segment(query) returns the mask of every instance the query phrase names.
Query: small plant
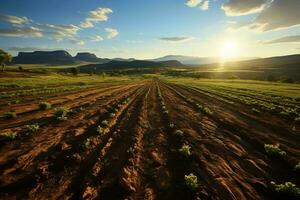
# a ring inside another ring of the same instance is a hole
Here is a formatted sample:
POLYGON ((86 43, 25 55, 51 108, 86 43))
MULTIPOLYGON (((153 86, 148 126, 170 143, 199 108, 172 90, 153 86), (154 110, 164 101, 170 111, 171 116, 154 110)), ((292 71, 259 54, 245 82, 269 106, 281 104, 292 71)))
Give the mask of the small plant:
POLYGON ((51 104, 47 102, 43 102, 39 103, 39 109, 42 110, 47 110, 51 108, 51 104))
POLYGON ((8 132, 4 134, 6 138, 10 139, 8 140, 13 140, 17 137, 17 133, 15 132, 9 131, 11 132, 8 132))
POLYGON ((99 125, 97 128, 97 132, 100 134, 104 133, 103 132, 103 128, 99 125))
POLYGON ((107 127, 108 125, 108 121, 107 120, 103 120, 101 123, 101 124, 103 127, 107 127))
POLYGON ((188 145, 186 145, 184 144, 181 148, 180 150, 179 148, 179 152, 186 157, 190 156, 191 154, 190 149, 192 148, 188 145))
POLYGON ((204 108, 203 109, 203 110, 206 114, 211 115, 214 113, 208 108, 206 107, 204 108))
POLYGON ((91 143, 90 139, 89 138, 85 140, 83 144, 84 148, 86 148, 86 149, 90 147, 91 143))
POLYGON ((169 113, 166 109, 165 111, 164 109, 163 114, 167 115, 169 113))
POLYGON ((110 113, 109 116, 111 118, 115 117, 115 113, 110 113))
POLYGON ((261 112, 261 111, 255 108, 253 108, 251 109, 253 113, 257 113, 257 114, 261 112))
POLYGON ((67 117, 68 113, 72 112, 70 110, 63 107, 58 107, 60 108, 56 108, 55 111, 54 115, 56 118, 57 119, 61 121, 67 120, 67 117))
POLYGON ((295 164, 294 170, 296 171, 300 171, 300 160, 296 166, 295 164))
POLYGON ((17 116, 16 112, 8 112, 4 113, 3 117, 6 119, 12 119, 17 117, 17 116))
POLYGON ((182 137, 184 133, 184 132, 180 130, 177 130, 173 133, 177 136, 182 137))
POLYGON ((25 127, 28 132, 33 133, 38 131, 40 127, 39 128, 39 124, 33 124, 31 125, 26 125, 25 127))
POLYGON ((170 123, 169 126, 170 128, 174 128, 175 125, 172 123, 170 123))
POLYGON ((127 153, 131 154, 132 156, 134 154, 134 150, 131 146, 127 151, 127 153))
POLYGON ((185 175, 184 177, 186 185, 192 190, 195 191, 198 187, 198 183, 197 176, 192 173, 188 174, 190 175, 185 175))
POLYGON ((282 157, 286 156, 286 152, 280 149, 280 145, 278 144, 275 145, 271 144, 265 144, 264 147, 267 154, 271 156, 275 156, 282 157))
POLYGON ((286 182, 283 184, 277 184, 273 181, 271 181, 271 188, 277 192, 282 194, 300 198, 300 188, 297 188, 296 185, 290 182, 286 182))

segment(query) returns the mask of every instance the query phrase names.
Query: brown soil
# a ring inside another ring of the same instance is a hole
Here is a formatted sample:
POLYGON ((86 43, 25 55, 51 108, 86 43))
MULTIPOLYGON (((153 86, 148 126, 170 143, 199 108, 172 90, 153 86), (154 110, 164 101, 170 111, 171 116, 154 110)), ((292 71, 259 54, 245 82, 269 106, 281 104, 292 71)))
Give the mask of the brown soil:
POLYGON ((290 181, 300 186, 300 174, 292 169, 300 159, 300 134, 297 127, 293 128, 276 117, 267 112, 268 121, 262 115, 256 116, 240 104, 233 106, 204 95, 190 88, 154 80, 152 81, 93 88, 82 91, 62 93, 44 97, 45 101, 52 103, 56 107, 62 106, 73 110, 66 121, 58 121, 53 116, 54 109, 43 111, 37 110, 37 102, 27 102, 13 107, 19 113, 17 118, 10 120, 0 119, 0 128, 4 131, 14 131, 18 133, 18 137, 12 141, 0 136, 0 199, 106 199, 110 200, 125 199, 217 199, 222 200, 233 199, 244 200, 271 199, 284 199, 269 188, 270 181, 283 182, 290 181), (284 159, 272 158, 265 153, 264 147, 265 143, 278 144, 288 154, 284 159), (193 191, 185 185, 184 175, 194 173, 198 178, 198 188, 193 191), (186 100, 183 95, 213 110, 213 115, 204 114, 192 103, 186 100), (23 126, 39 122, 40 128, 36 133, 28 134, 23 126), (191 156, 185 157, 178 151, 184 143, 191 147, 191 156), (159 91, 160 89, 168 114, 164 113, 160 103, 159 91), (107 120, 107 125, 102 127, 102 133, 97 133, 97 127, 103 120, 107 120), (174 134, 174 130, 182 130, 184 134, 181 138, 174 134))

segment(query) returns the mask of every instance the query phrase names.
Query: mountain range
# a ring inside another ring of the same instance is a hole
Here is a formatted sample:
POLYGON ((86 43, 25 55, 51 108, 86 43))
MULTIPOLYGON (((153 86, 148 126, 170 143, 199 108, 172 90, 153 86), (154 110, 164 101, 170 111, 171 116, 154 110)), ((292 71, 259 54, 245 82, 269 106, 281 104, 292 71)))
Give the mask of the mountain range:
POLYGON ((83 62, 88 63, 107 63, 113 60, 119 61, 123 61, 125 62, 135 60, 132 58, 129 59, 117 58, 110 59, 106 58, 99 58, 94 54, 86 52, 83 52, 77 53, 77 55, 73 57, 66 51, 62 50, 59 50, 55 51, 45 51, 23 52, 19 52, 17 56, 13 58, 12 64, 37 64, 58 65, 69 65, 81 63, 83 62))

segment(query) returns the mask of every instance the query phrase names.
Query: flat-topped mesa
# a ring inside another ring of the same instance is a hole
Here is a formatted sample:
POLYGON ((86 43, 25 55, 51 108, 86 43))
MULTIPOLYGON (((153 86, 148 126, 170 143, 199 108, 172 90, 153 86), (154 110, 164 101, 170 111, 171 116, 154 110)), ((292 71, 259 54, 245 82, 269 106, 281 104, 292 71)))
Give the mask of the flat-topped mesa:
POLYGON ((13 62, 13 63, 22 64, 71 64, 75 62, 75 59, 66 51, 62 50, 59 50, 55 51, 44 51, 24 52, 19 52, 18 56, 14 57, 13 62))
POLYGON ((81 53, 77 53, 77 55, 73 58, 77 58, 75 59, 85 61, 92 62, 97 62, 99 59, 96 55, 91 53, 85 52, 79 52, 81 53))

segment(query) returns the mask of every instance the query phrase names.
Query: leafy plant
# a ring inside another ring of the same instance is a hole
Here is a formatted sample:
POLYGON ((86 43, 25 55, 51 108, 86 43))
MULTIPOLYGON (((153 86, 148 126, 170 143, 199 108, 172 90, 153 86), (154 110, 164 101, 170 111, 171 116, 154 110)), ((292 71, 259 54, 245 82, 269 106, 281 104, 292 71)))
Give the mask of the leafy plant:
POLYGON ((264 147, 267 154, 271 156, 283 157, 286 156, 286 152, 280 149, 280 145, 278 144, 275 145, 271 144, 265 144, 264 147))
POLYGON ((17 137, 17 133, 15 132, 9 131, 11 132, 8 132, 4 134, 6 138, 11 139, 9 140, 13 140, 17 137))
POLYGON ((127 151, 127 153, 131 154, 132 156, 134 154, 134 150, 131 146, 127 151))
POLYGON ((12 119, 17 117, 17 116, 16 112, 8 112, 4 113, 3 117, 6 119, 12 119))
POLYGON ((51 108, 52 107, 50 103, 46 102, 40 102, 39 105, 39 109, 42 110, 47 110, 51 108))
POLYGON ((184 133, 182 130, 177 130, 173 133, 177 136, 178 136, 182 137, 184 133))
POLYGON ((89 138, 88 138, 84 141, 83 145, 85 148, 89 148, 91 144, 91 142, 89 138))
POLYGON ((101 123, 102 126, 107 127, 108 125, 108 121, 107 120, 103 120, 101 123))
POLYGON ((251 109, 253 113, 260 113, 261 111, 255 108, 253 108, 251 109))
POLYGON ((180 150, 179 148, 179 152, 186 157, 190 156, 191 154, 190 149, 192 148, 188 145, 186 145, 184 144, 181 148, 180 150))
POLYGON ((296 171, 300 171, 300 160, 296 166, 295 164, 294 170, 296 171))
POLYGON ((282 194, 291 196, 296 197, 300 197, 300 188, 297 188, 296 185, 290 182, 286 182, 283 184, 277 184, 273 181, 271 181, 271 188, 275 190, 277 192, 282 194))
POLYGON ((169 126, 170 128, 174 128, 175 125, 172 123, 170 123, 169 126))
POLYGON ((67 116, 69 112, 70 113, 72 111, 63 107, 58 107, 60 108, 56 108, 55 111, 54 115, 56 118, 57 119, 61 121, 67 120, 67 116))
POLYGON ((97 132, 100 134, 104 133, 103 132, 103 128, 99 125, 97 128, 97 132))
POLYGON ((26 125, 25 127, 28 132, 33 133, 38 131, 40 127, 39 128, 39 124, 33 124, 31 125, 26 125))
POLYGON ((188 174, 190 175, 185 175, 184 177, 186 185, 192 190, 194 191, 195 190, 198 188, 198 183, 197 176, 192 173, 188 174))

